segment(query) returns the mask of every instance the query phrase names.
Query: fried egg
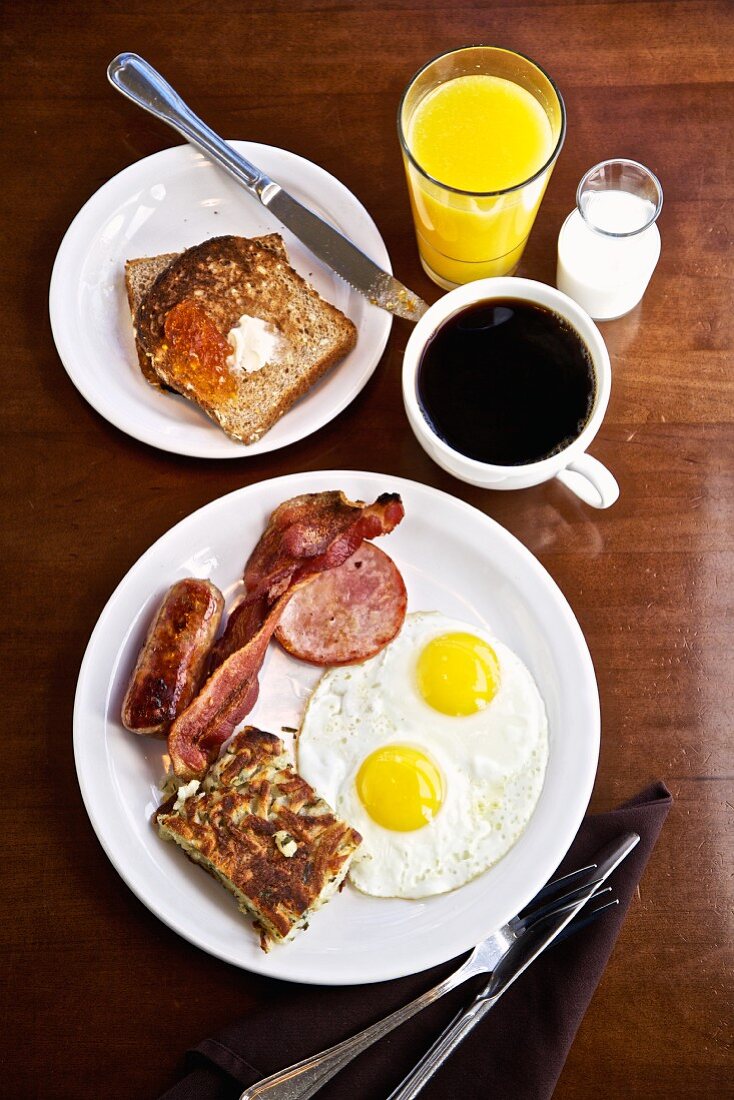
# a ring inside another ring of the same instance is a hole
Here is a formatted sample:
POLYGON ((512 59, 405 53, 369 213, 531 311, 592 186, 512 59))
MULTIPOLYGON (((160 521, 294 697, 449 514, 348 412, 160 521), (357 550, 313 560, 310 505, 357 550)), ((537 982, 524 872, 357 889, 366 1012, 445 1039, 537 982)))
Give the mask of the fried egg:
POLYGON ((515 653, 484 630, 434 612, 409 614, 398 637, 376 656, 362 664, 331 669, 322 676, 307 705, 297 743, 298 771, 364 838, 351 866, 350 879, 357 888, 370 895, 417 898, 453 890, 479 875, 503 857, 524 831, 540 795, 548 756, 548 729, 544 704, 530 672, 515 653))

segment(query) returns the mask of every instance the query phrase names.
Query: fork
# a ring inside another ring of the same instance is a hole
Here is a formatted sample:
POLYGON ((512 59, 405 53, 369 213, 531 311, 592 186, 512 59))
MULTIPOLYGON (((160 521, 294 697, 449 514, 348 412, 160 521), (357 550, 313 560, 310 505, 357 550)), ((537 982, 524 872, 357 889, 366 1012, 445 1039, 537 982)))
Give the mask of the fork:
MULTIPOLYGON (((387 1100, 414 1100, 431 1078, 505 992, 507 985, 501 986, 498 991, 493 991, 491 979, 464 1008, 460 1009, 423 1056, 390 1094, 387 1100)), ((555 944, 589 924, 607 910, 619 904, 618 898, 613 898, 589 912, 585 910, 566 926, 555 939, 555 944)), ((597 891, 592 897, 596 898, 611 891, 611 886, 597 891)))
MULTIPOLYGON (((583 880, 583 885, 573 886, 596 869, 597 864, 590 864, 555 880, 544 887, 520 913, 486 939, 477 945, 462 965, 444 980, 411 1002, 346 1040, 273 1074, 249 1087, 241 1094, 239 1100, 305 1100, 312 1096, 359 1054, 407 1020, 464 982, 478 975, 491 972, 513 942, 537 923, 574 908, 584 891, 588 891, 593 882, 583 880)), ((586 915, 575 918, 585 924, 597 914, 586 915)), ((607 892, 608 888, 594 893, 594 897, 607 892)), ((567 927, 574 930, 575 920, 567 927)))

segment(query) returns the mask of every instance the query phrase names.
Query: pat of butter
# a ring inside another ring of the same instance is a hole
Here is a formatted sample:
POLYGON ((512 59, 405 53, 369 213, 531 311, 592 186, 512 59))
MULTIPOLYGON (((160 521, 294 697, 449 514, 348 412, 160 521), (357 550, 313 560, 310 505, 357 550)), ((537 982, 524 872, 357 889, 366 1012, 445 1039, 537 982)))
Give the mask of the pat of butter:
POLYGON ((227 339, 234 352, 226 359, 229 369, 241 373, 253 373, 260 370, 268 363, 275 363, 283 356, 285 340, 276 327, 264 321, 260 318, 244 314, 228 334, 227 339))

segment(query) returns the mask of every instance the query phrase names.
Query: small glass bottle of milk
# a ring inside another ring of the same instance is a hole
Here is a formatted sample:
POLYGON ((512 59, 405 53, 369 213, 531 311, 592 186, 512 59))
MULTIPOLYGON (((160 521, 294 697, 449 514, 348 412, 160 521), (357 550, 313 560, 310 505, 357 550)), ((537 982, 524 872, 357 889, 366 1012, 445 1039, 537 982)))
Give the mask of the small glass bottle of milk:
POLYGON ((558 239, 557 288, 572 298, 596 320, 610 320, 626 314, 641 300, 660 255, 660 235, 656 222, 663 203, 662 188, 656 176, 641 164, 624 158, 605 161, 591 168, 582 179, 577 190, 577 207, 564 222, 558 239))

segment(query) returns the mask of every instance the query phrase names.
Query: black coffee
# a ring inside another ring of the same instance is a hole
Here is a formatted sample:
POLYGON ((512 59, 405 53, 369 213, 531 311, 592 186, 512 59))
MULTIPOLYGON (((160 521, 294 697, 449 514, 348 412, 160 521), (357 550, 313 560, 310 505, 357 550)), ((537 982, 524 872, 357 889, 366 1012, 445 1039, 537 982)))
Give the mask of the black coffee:
POLYGON ((474 304, 445 321, 426 347, 417 372, 417 396, 424 415, 440 439, 465 456, 492 464, 517 465, 539 460, 558 452, 578 436, 590 417, 596 390, 596 380, 590 353, 576 330, 558 314, 539 305, 516 299, 497 299, 474 304))

